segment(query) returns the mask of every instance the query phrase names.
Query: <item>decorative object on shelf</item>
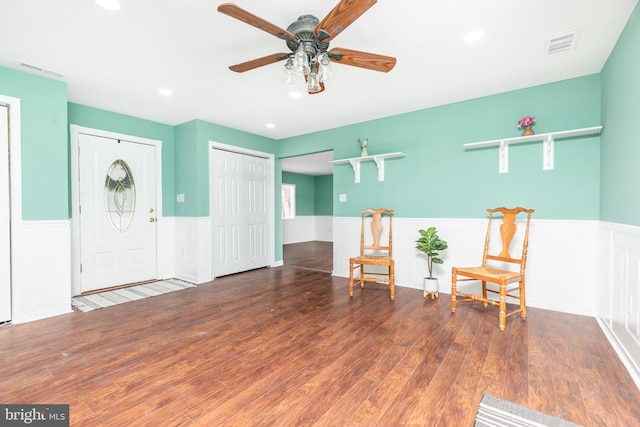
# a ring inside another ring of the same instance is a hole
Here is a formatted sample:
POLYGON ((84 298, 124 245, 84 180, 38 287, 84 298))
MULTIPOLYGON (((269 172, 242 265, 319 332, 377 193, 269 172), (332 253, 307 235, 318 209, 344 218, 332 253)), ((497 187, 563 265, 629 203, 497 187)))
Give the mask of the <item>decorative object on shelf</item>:
POLYGON ((438 235, 435 227, 431 227, 426 230, 419 229, 420 237, 416 242, 416 248, 427 255, 429 276, 424 278, 423 293, 423 297, 430 295, 432 300, 435 297, 439 297, 438 279, 433 277, 433 263, 442 264, 443 260, 439 256, 439 251, 447 249, 448 245, 446 241, 440 239, 438 235))
POLYGON ((534 135, 535 133, 532 128, 532 126, 536 119, 532 116, 525 116, 521 118, 520 118, 518 122, 518 127, 519 129, 524 128, 522 135, 523 136, 525 136, 534 135))
POLYGON ((366 138, 362 139, 358 139, 358 141, 361 151, 361 157, 365 157, 368 156, 367 147, 368 143, 368 139, 366 138))

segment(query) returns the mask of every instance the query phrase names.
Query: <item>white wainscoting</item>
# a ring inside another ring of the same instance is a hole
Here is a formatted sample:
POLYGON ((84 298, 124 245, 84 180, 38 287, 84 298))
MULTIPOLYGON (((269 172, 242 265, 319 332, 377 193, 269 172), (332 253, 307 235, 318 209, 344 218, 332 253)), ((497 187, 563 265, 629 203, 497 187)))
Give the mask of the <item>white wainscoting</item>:
MULTIPOLYGON (((591 316, 596 315, 597 250, 598 221, 556 220, 532 220, 529 239, 529 251, 526 274, 527 280, 527 302, 529 306, 591 316)), ((424 254, 415 249, 415 241, 419 236, 418 230, 435 226, 441 238, 449 243, 449 248, 441 253, 444 264, 434 266, 434 276, 439 278, 441 292, 450 293, 451 279, 451 267, 456 266, 476 266, 481 264, 487 221, 483 219, 417 219, 393 218, 393 256, 395 260, 396 285, 413 288, 422 289, 423 278, 428 275, 426 258, 424 254)), ((348 259, 359 253, 360 227, 360 217, 334 217, 334 275, 345 277, 349 276, 348 259)), ((522 237, 517 235, 514 242, 514 247, 522 237)), ((479 286, 479 284, 468 284, 467 286, 479 286)), ((519 225, 519 232, 524 228, 519 225)))
POLYGON ((211 230, 211 219, 208 217, 174 217, 175 237, 175 277, 196 284, 204 283, 212 280, 211 230))
POLYGON ((597 318, 603 330, 621 359, 631 374, 640 389, 640 231, 640 227, 603 222, 601 221, 599 235, 599 264, 597 318))
POLYGON ((295 218, 283 220, 282 227, 283 233, 283 244, 297 243, 311 241, 324 241, 329 242, 333 241, 333 216, 296 216, 295 218))
POLYGON ((66 220, 58 221, 22 221, 22 243, 21 264, 20 268, 21 280, 18 288, 12 291, 18 293, 13 297, 12 316, 12 323, 22 323, 41 319, 71 312, 71 264, 70 221, 66 220))

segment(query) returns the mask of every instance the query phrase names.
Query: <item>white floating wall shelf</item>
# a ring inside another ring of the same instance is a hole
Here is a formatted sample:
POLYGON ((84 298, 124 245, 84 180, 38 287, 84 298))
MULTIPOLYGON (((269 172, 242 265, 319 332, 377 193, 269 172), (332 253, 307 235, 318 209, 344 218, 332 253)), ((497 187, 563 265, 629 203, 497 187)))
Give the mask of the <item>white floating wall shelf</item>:
POLYGON ((395 153, 390 153, 343 159, 335 160, 328 162, 332 164, 344 164, 349 163, 353 167, 355 178, 355 183, 360 183, 360 163, 367 161, 375 161, 378 171, 378 181, 384 181, 384 163, 385 159, 398 158, 405 157, 406 155, 400 152, 393 152, 395 153))
POLYGON ((499 146, 499 173, 508 173, 508 146, 513 144, 540 141, 543 141, 543 170, 554 170, 554 143, 555 139, 574 137, 599 134, 604 126, 593 127, 539 134, 502 139, 464 144, 464 149, 472 149, 499 146))

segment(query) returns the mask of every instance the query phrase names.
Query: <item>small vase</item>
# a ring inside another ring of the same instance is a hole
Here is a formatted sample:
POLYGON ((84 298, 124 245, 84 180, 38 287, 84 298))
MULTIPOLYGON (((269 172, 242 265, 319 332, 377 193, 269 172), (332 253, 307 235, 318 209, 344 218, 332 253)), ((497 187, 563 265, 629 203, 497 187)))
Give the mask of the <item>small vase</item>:
POLYGON ((368 156, 367 150, 366 147, 363 147, 361 153, 361 157, 365 157, 368 156))
POLYGON ((535 133, 532 128, 531 125, 526 125, 523 131, 522 136, 525 136, 534 135, 535 133))

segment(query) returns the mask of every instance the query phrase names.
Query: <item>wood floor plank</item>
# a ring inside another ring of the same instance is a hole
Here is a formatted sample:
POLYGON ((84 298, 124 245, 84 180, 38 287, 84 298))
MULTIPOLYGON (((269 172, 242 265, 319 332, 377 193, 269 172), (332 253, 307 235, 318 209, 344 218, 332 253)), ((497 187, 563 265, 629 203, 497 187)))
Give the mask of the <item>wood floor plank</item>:
POLYGON ((640 419, 640 392, 593 318, 530 308, 526 322, 515 316, 508 318, 505 332, 498 329, 496 312, 479 304, 459 304, 455 314, 450 313, 448 296, 441 294, 439 299, 424 298, 420 289, 397 287, 395 301, 390 301, 386 285, 359 287, 350 298, 347 280, 322 271, 330 264, 325 246, 320 255, 312 253, 315 245, 298 245, 296 257, 311 264, 260 269, 221 278, 198 287, 86 313, 77 312, 25 324, 0 326, 0 403, 68 403, 72 426, 306 426, 384 426, 423 425, 471 426, 483 392, 586 426, 632 426, 640 419))

